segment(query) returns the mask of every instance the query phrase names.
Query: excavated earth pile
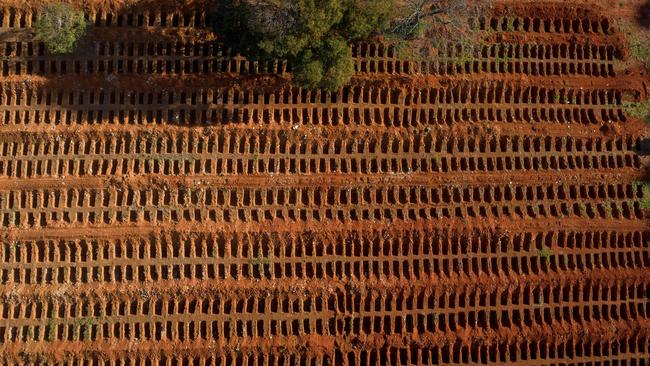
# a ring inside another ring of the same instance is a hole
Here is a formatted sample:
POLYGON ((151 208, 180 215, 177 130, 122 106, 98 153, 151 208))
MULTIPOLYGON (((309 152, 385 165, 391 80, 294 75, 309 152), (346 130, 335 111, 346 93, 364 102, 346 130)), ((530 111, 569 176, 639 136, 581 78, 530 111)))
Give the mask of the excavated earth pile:
POLYGON ((472 20, 475 28, 486 33, 486 42, 467 51, 463 45, 444 45, 430 61, 403 61, 389 45, 373 43, 353 46, 357 72, 352 84, 336 93, 298 90, 287 81, 289 66, 280 62, 259 64, 231 54, 209 31, 201 2, 168 1, 138 6, 106 1, 87 4, 92 27, 89 38, 71 55, 53 56, 27 36, 39 4, 10 2, 0 9, 0 114, 0 363, 10 365, 392 365, 484 364, 549 365, 642 365, 649 361, 650 228, 642 207, 644 121, 628 116, 625 104, 647 98, 649 84, 645 69, 625 66, 628 53, 625 38, 606 9, 586 3, 498 3, 493 15, 472 20))

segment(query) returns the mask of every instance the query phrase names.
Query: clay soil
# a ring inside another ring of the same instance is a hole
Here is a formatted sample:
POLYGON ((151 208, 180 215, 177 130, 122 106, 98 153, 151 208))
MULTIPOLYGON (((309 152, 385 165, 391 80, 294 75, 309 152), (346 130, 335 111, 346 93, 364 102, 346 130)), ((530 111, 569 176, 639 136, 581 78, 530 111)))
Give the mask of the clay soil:
POLYGON ((487 364, 641 365, 650 358, 650 226, 642 204, 646 165, 647 124, 629 114, 628 104, 648 99, 650 85, 645 66, 633 59, 628 44, 630 34, 640 36, 647 5, 639 1, 500 1, 473 23, 482 43, 439 45, 430 59, 408 60, 382 41, 352 46, 357 72, 351 84, 335 93, 300 90, 292 86, 289 66, 281 62, 259 64, 230 53, 208 26, 204 1, 73 1, 85 10, 94 26, 75 53, 56 57, 31 40, 30 27, 44 1, 3 0, 0 9, 0 364, 133 365, 398 365, 487 364))

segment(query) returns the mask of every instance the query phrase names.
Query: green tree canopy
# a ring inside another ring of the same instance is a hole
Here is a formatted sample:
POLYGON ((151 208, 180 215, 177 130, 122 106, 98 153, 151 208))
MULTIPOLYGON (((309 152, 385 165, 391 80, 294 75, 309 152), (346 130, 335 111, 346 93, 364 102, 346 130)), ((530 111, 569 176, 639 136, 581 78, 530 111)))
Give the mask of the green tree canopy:
POLYGON ((40 13, 33 27, 36 39, 44 42, 48 50, 54 54, 67 53, 72 52, 77 45, 80 38, 85 34, 88 24, 84 17, 84 13, 80 10, 68 4, 61 3, 46 6, 40 13))
POLYGON ((264 59, 283 58, 289 60, 293 68, 295 82, 302 87, 335 90, 348 83, 354 72, 354 65, 348 42, 365 39, 375 32, 380 32, 387 27, 394 0, 230 0, 225 2, 217 12, 221 17, 218 26, 217 33, 223 34, 238 51, 249 58, 264 59))
POLYGON ((390 0, 347 0, 346 11, 340 25, 340 30, 347 39, 352 40, 361 40, 366 39, 373 33, 381 32, 389 27, 392 13, 395 7, 394 1, 390 0))

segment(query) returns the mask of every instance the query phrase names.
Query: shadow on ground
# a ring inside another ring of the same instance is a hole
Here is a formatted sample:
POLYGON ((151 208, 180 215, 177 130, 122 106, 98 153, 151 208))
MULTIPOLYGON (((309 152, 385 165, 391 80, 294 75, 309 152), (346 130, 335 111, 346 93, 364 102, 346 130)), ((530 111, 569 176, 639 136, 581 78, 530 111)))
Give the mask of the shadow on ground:
POLYGON ((639 9, 638 14, 637 12, 636 20, 638 25, 643 27, 650 28, 650 1, 646 1, 639 9))

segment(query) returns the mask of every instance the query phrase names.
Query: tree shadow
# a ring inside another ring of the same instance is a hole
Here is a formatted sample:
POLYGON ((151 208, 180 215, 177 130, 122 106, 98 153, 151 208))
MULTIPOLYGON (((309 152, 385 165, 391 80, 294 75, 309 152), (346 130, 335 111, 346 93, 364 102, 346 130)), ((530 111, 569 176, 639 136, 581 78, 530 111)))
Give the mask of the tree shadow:
POLYGON ((87 124, 101 126, 103 120, 121 124, 131 115, 160 124, 171 124, 180 126, 231 123, 223 118, 205 117, 206 113, 225 108, 227 103, 233 104, 232 95, 240 90, 272 92, 288 84, 285 77, 263 73, 252 74, 239 66, 244 62, 229 51, 215 51, 219 42, 214 35, 211 21, 198 2, 191 7, 180 7, 175 0, 145 0, 130 6, 117 9, 108 17, 107 13, 89 20, 91 24, 87 33, 72 53, 64 55, 51 55, 42 44, 30 45, 30 57, 24 44, 32 38, 30 28, 0 34, 0 42, 5 43, 7 77, 0 85, 11 88, 16 98, 25 98, 36 93, 47 101, 45 106, 39 107, 39 116, 46 116, 53 123, 88 118, 87 124), (167 10, 166 25, 160 27, 161 17, 157 14, 153 23, 149 14, 167 10), (230 89, 230 99, 220 97, 208 98, 206 94, 214 95, 230 89), (182 14, 203 14, 199 20, 182 14), (196 49, 209 51, 193 53, 196 49), (229 60, 222 63, 219 59, 229 60))
POLYGON ((208 27, 214 31, 219 37, 219 41, 223 43, 225 47, 237 54, 245 54, 248 60, 263 62, 271 62, 276 59, 270 58, 257 47, 261 39, 258 35, 248 30, 245 25, 250 22, 251 9, 247 8, 247 3, 237 0, 220 0, 207 14, 206 22, 208 27))
POLYGON ((637 153, 642 156, 650 156, 650 138, 645 138, 640 140, 638 148, 637 153))
POLYGON ((642 4, 639 9, 636 16, 636 21, 639 26, 647 28, 650 28, 650 0, 642 4))

